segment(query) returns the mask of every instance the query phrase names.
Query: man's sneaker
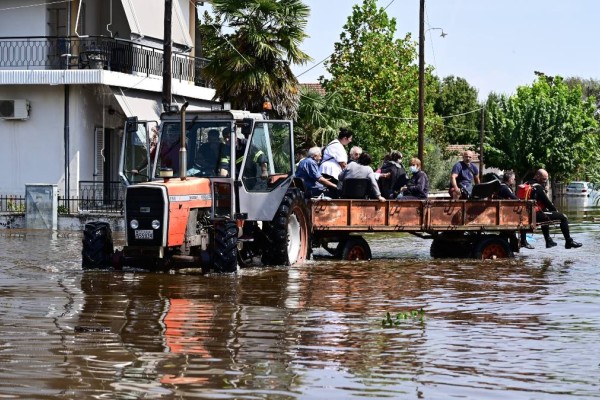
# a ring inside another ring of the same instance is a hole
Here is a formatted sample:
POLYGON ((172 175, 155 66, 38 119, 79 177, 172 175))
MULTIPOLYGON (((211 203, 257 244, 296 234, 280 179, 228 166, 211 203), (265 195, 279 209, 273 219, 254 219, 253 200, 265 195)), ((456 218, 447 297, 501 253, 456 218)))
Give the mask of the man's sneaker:
POLYGON ((521 245, 522 248, 531 249, 535 249, 535 247, 529 243, 527 242, 522 242, 521 245))
POLYGON ((546 248, 551 248, 557 246, 557 243, 552 240, 553 239, 548 239, 546 242, 546 248))
POLYGON ((582 246, 582 243, 574 241, 573 239, 568 239, 565 243, 565 248, 568 249, 574 248, 578 248, 582 246))

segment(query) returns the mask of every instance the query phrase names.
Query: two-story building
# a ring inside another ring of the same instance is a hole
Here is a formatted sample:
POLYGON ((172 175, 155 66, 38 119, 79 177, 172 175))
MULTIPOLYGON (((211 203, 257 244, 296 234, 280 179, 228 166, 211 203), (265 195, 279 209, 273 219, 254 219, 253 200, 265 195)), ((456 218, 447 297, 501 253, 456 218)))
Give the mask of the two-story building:
MULTIPOLYGON (((134 115, 143 120, 158 121, 162 108, 163 41, 165 1, 156 0, 1 0, 0 6, 0 163, 0 195, 24 195, 26 183, 57 184, 59 196, 76 199, 85 188, 102 186, 106 190, 119 185, 118 166, 121 139, 126 118, 134 115)), ((172 21, 172 91, 174 104, 188 102, 195 107, 210 108, 214 93, 202 80, 201 72, 204 59, 197 57, 196 34, 196 0, 173 0, 172 21)))

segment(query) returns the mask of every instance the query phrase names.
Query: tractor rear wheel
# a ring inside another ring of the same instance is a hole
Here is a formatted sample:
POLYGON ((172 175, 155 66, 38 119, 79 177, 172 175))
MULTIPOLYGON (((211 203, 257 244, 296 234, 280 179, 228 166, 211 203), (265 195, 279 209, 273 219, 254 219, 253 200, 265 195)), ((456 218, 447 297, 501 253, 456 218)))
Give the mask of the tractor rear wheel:
POLYGON ((268 239, 268 246, 264 250, 262 260, 263 264, 270 265, 292 265, 303 262, 310 257, 310 220, 306 205, 304 201, 303 194, 298 188, 290 188, 284 197, 277 211, 273 220, 265 225, 263 230, 268 239))
POLYGON ((237 227, 235 221, 227 221, 215 225, 214 242, 214 271, 231 273, 237 271, 237 260, 238 256, 237 241, 237 227))
POLYGON ((82 266, 83 269, 97 269, 112 267, 112 257, 114 252, 114 248, 111 229, 109 223, 105 222, 93 222, 86 223, 83 231, 82 266))

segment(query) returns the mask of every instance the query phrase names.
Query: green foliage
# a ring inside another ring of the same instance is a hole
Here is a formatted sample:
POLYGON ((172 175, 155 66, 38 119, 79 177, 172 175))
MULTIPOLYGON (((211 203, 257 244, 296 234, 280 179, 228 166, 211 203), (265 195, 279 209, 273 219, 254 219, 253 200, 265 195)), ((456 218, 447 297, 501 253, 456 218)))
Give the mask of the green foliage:
POLYGON ((385 327, 392 327, 401 325, 404 322, 408 320, 417 320, 423 322, 425 313, 422 307, 421 309, 407 312, 401 312, 396 315, 394 319, 389 312, 386 313, 386 317, 382 320, 382 325, 385 329, 385 327))
POLYGON ((324 96, 311 89, 301 88, 301 98, 297 121, 294 126, 296 143, 296 148, 303 148, 307 149, 314 146, 324 146, 336 137, 339 131, 339 127, 348 126, 347 122, 337 117, 337 109, 341 104, 341 96, 337 93, 328 94, 324 96))
POLYGON ((480 112, 472 112, 481 107, 478 103, 477 98, 478 93, 477 89, 471 86, 464 78, 449 76, 444 78, 440 85, 438 94, 435 99, 434 106, 434 111, 441 116, 453 116, 444 119, 444 133, 437 139, 444 143, 455 144, 475 144, 479 142, 480 120, 480 112))
POLYGON ((285 118, 295 118, 298 109, 299 97, 298 82, 290 67, 291 64, 303 64, 310 60, 309 56, 299 49, 300 43, 307 36, 304 31, 309 14, 309 8, 299 0, 213 0, 212 3, 215 14, 214 18, 205 13, 200 31, 206 47, 211 49, 203 56, 211 58, 204 70, 205 78, 211 82, 216 91, 216 97, 223 101, 229 101, 234 108, 255 111, 262 111, 262 105, 266 98, 270 99, 277 114, 285 118), (222 29, 225 25, 227 33, 222 29))
POLYGON ((514 170, 518 180, 540 168, 545 168, 555 181, 567 179, 577 172, 582 165, 589 165, 598 155, 598 123, 593 116, 596 109, 593 98, 582 100, 581 87, 571 89, 566 85, 561 77, 550 77, 540 74, 539 78, 530 86, 519 87, 516 94, 510 97, 493 95, 488 99, 486 114, 486 127, 488 132, 485 145, 487 166, 514 170))
POLYGON ((426 170, 429 180, 429 186, 430 190, 441 190, 448 189, 450 178, 450 174, 452 167, 455 162, 454 160, 448 157, 439 144, 432 140, 427 140, 425 145, 427 156, 427 163, 426 170))
POLYGON ((65 206, 63 205, 59 205, 57 210, 58 214, 70 214, 70 213, 69 209, 65 206))
MULTIPOLYGON (((373 155, 375 160, 381 159, 383 155, 393 149, 399 149, 406 154, 415 154, 417 147, 417 124, 414 118, 418 113, 418 66, 415 62, 417 54, 415 43, 408 34, 402 39, 395 39, 396 25, 395 19, 389 18, 383 8, 377 8, 376 0, 364 0, 362 6, 355 5, 331 57, 326 64, 327 71, 331 74, 331 79, 320 78, 328 93, 338 93, 342 99, 342 117, 350 123, 350 127, 354 132, 354 142, 373 155)), ((428 73, 428 82, 432 83, 433 79, 428 73)))

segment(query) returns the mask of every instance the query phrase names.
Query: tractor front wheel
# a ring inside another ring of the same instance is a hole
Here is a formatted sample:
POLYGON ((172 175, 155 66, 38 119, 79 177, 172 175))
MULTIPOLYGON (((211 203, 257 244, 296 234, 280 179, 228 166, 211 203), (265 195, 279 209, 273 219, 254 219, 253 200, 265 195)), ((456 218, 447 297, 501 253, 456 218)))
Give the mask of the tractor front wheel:
POLYGON ((82 264, 82 269, 98 269, 111 267, 114 248, 111 229, 109 223, 105 222, 93 222, 86 223, 83 231, 82 264))

